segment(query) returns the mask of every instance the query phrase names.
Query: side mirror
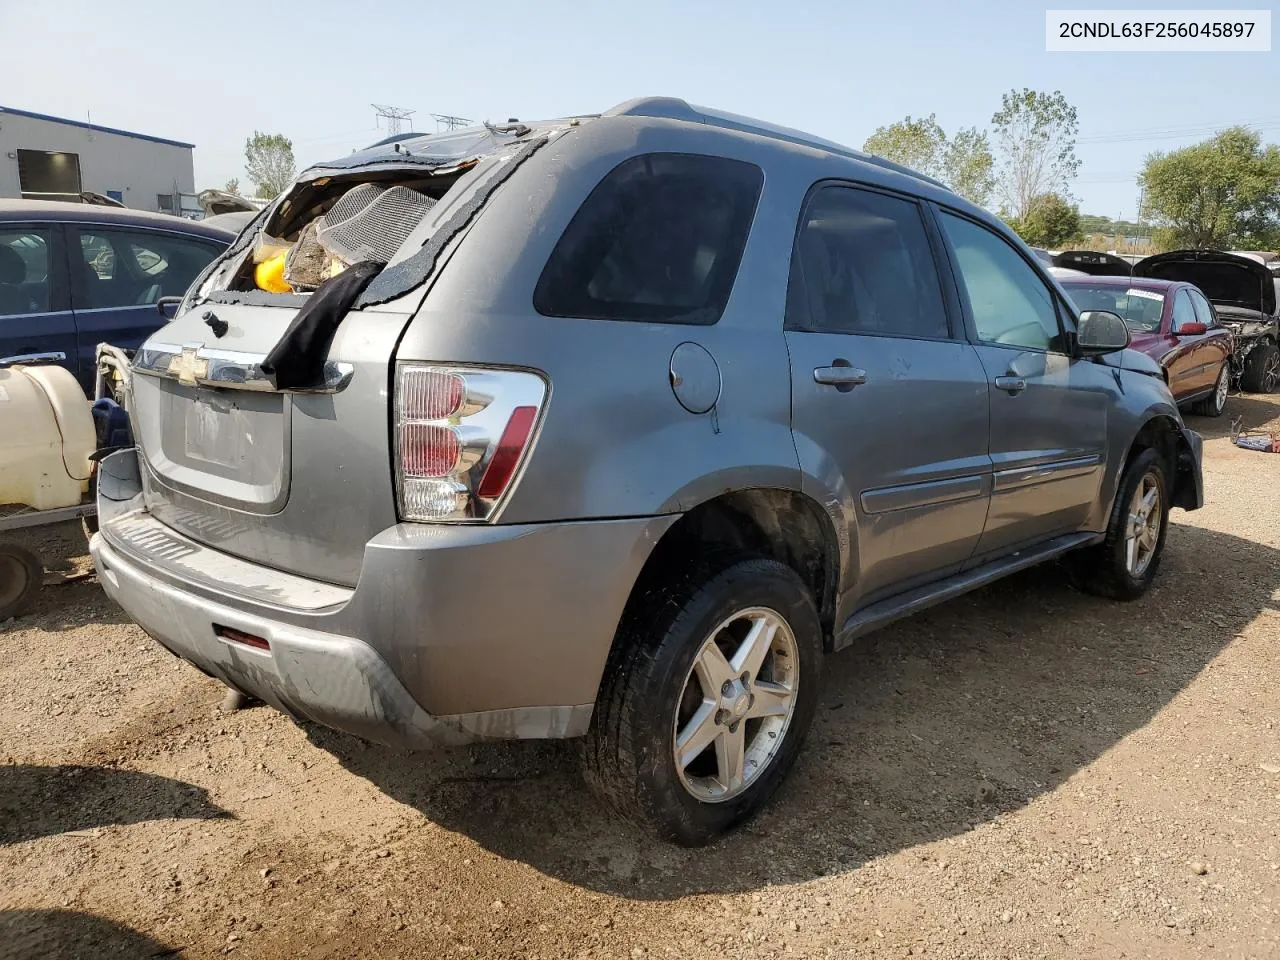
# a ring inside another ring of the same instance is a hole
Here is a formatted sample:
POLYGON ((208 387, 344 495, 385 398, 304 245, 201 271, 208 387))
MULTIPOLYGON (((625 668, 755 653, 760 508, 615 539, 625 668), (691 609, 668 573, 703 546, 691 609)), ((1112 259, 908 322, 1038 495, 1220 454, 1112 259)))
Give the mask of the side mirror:
POLYGON ((1202 335, 1206 333, 1208 328, 1205 324, 1195 321, 1191 321, 1183 323, 1174 330, 1176 336, 1191 336, 1202 335))
POLYGON ((1130 331, 1122 318, 1117 314, 1106 311, 1082 311, 1078 318, 1077 337, 1077 345, 1082 356, 1098 356, 1123 350, 1130 345, 1130 331))
POLYGON ((158 311, 165 320, 173 320, 182 301, 182 297, 173 296, 160 297, 156 302, 156 306, 158 311))

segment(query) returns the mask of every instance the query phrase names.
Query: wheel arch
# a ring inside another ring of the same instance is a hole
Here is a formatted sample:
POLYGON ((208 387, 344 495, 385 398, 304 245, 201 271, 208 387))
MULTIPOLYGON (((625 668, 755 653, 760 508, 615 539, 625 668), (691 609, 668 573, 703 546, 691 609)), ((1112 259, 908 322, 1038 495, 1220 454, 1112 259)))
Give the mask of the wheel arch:
POLYGON ((1165 412, 1155 412, 1144 421, 1131 442, 1116 476, 1115 487, 1119 488, 1120 480, 1136 457, 1145 449, 1154 449, 1160 454, 1166 466, 1167 476, 1172 487, 1170 498, 1171 505, 1195 510, 1195 485, 1184 466, 1184 461, 1192 452, 1183 434, 1181 425, 1175 417, 1165 412))
POLYGON ((624 621, 632 611, 633 604, 646 595, 655 582, 714 559, 718 553, 727 556, 757 555, 774 559, 792 568, 810 589, 822 624, 825 645, 829 648, 834 627, 842 554, 833 519, 815 499, 800 491, 778 487, 765 487, 726 492, 699 502, 666 531, 649 554, 631 590, 623 614, 624 621))

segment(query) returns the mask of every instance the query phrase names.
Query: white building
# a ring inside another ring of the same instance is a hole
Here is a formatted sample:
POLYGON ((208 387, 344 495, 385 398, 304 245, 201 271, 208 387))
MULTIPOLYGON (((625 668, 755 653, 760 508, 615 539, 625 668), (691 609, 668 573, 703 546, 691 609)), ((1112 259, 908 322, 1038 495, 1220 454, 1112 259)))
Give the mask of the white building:
POLYGON ((116 199, 128 207, 141 210, 180 213, 194 194, 193 144, 146 135, 0 106, 0 197, 78 201, 80 192, 93 192, 116 199))

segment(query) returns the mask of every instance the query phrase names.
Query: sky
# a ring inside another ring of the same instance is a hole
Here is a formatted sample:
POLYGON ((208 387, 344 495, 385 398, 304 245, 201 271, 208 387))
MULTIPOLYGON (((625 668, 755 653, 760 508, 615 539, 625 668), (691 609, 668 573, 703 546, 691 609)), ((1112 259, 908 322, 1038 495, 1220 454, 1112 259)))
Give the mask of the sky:
MULTIPOLYGON (((243 177, 243 142, 255 129, 291 137, 300 167, 347 153, 386 134, 376 126, 373 102, 411 109, 416 130, 434 130, 433 113, 480 120, 535 119, 598 112, 639 95, 666 95, 798 128, 857 148, 880 125, 933 112, 945 130, 988 125, 1003 93, 1013 88, 1060 90, 1078 110, 1080 174, 1071 188, 1083 212, 1134 219, 1139 205, 1136 175, 1148 153, 1194 143, 1231 124, 1248 123, 1269 142, 1280 142, 1280 53, 1047 53, 1044 9, 1096 8, 1105 4, 990 0, 982 6, 934 0, 863 3, 856 0, 587 2, 493 0, 483 3, 447 3, 224 0, 215 3, 103 0, 62 5, 0 0, 0 104, 194 143, 197 190, 243 177)), ((1124 8, 1202 8, 1208 3, 1128 3, 1124 8)))

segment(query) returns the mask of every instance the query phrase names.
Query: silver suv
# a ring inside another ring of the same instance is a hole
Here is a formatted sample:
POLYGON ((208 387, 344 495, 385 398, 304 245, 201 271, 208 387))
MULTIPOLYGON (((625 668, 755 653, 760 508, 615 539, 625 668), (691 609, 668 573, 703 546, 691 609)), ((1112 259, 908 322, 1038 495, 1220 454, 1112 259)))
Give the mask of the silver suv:
POLYGON ((586 776, 618 811, 681 843, 702 843, 754 812, 787 773, 816 710, 824 657, 881 625, 1055 557, 1082 587, 1119 600, 1140 596, 1157 571, 1170 508, 1201 506, 1200 437, 1185 428, 1156 364, 1127 348, 1127 327, 1112 313, 1078 314, 1034 254, 992 216, 914 172, 813 137, 670 99, 648 98, 590 117, 469 130, 383 146, 304 173, 189 290, 178 316, 135 356, 128 403, 137 445, 102 462, 95 558, 106 591, 163 646, 226 684, 291 714, 386 744, 416 746, 491 738, 583 738, 586 776), (317 218, 362 184, 407 188, 435 201, 384 263, 375 256, 302 295, 253 288, 258 235, 302 243, 317 218))

